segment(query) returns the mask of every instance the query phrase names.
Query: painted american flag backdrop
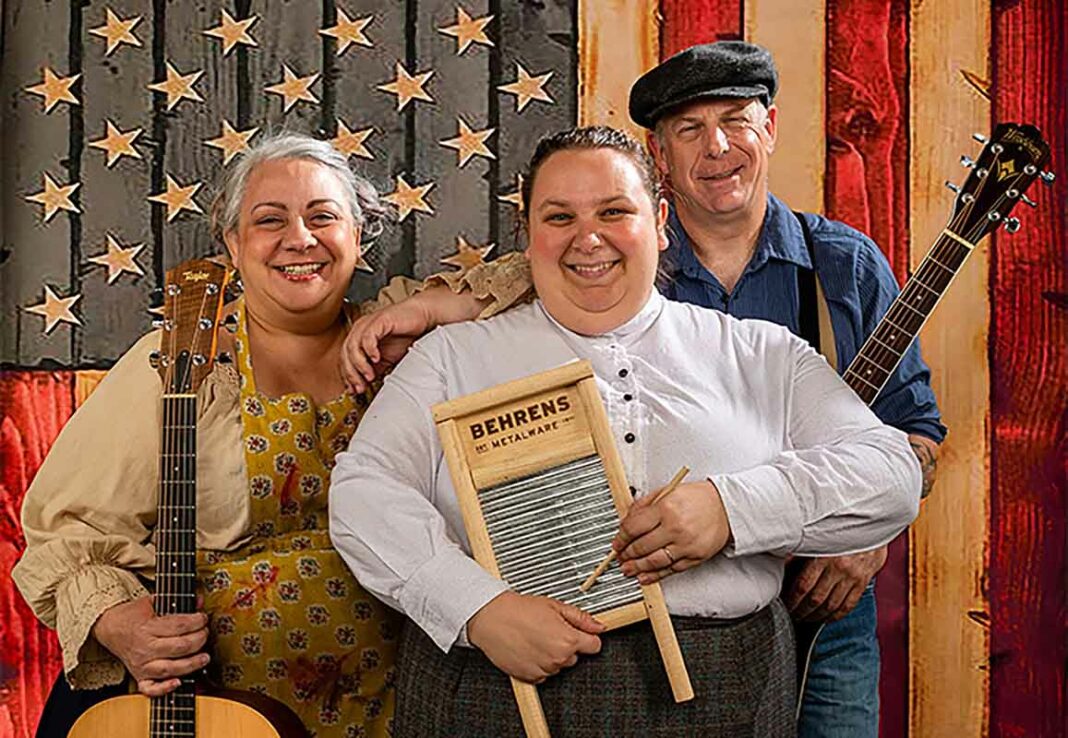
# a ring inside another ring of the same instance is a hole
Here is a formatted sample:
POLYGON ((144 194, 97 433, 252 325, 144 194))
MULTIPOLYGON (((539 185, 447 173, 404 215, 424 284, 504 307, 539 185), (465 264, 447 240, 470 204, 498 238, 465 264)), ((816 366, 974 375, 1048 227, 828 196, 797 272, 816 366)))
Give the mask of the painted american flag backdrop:
MULTIPOLYGON (((952 200, 942 181, 962 179, 958 156, 978 150, 970 137, 1001 119, 1034 123, 1051 141, 1057 184, 1030 192, 1040 207, 1022 214, 1023 229, 983 241, 921 336, 949 432, 934 492, 909 533, 896 542, 879 583, 883 736, 1059 736, 1065 734, 1065 435, 1068 327, 1065 228, 1066 5, 1059 0, 388 0, 2 0, 0 118, 0 569, 8 572, 24 546, 17 517, 21 499, 55 436, 111 363, 150 326, 149 294, 172 264, 214 251, 204 215, 220 168, 267 131, 297 130, 333 140, 397 207, 402 220, 370 247, 353 296, 369 296, 393 274, 426 276, 457 252, 461 261, 516 249, 517 176, 540 134, 579 122, 629 126, 625 101, 632 80, 659 60, 693 43, 741 37, 769 46, 781 66, 780 131, 771 188, 794 207, 826 213, 871 233, 903 281, 945 224, 952 200)), ((0 581, 0 736, 30 737, 60 662, 55 639, 34 620, 7 577, 0 581)))

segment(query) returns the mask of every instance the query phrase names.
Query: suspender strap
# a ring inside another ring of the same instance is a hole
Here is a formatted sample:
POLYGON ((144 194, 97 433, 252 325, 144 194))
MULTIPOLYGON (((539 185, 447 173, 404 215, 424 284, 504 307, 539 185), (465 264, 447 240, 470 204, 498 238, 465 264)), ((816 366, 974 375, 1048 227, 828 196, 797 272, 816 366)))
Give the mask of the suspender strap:
POLYGON ((838 371, 837 356, 833 330, 826 298, 815 270, 814 242, 808 225, 802 214, 795 211, 794 214, 800 225, 813 269, 799 269, 798 274, 799 302, 799 326, 801 336, 825 357, 831 367, 838 371))

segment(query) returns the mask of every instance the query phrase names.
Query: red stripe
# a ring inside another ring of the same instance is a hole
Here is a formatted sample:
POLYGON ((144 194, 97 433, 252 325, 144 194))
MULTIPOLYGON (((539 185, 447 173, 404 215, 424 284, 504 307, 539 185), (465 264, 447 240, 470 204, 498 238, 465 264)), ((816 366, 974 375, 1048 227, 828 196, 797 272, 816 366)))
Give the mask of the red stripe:
POLYGON ((997 236, 991 250, 991 375, 992 475, 990 576, 991 624, 991 723, 999 736, 1037 738, 1065 735, 1065 549, 1066 481, 1065 428, 1068 381, 1064 347, 1068 345, 1068 310, 1065 303, 1068 251, 1064 222, 1066 174, 1066 31, 1068 11, 1062 0, 995 2, 993 21, 994 119, 1037 124, 1052 145, 1051 169, 1059 176, 1053 189, 1036 184, 1028 194, 1039 203, 1039 209, 1017 208, 1025 226, 1015 236, 997 236))
MULTIPOLYGON (((827 6, 827 119, 828 145, 825 190, 825 208, 827 216, 850 224, 871 236, 886 254, 900 282, 906 278, 909 261, 908 212, 908 27, 906 2, 840 0, 827 6)), ((882 667, 880 686, 882 737, 906 736, 908 712, 908 539, 904 534, 890 546, 888 560, 879 578, 877 591, 882 667)))
POLYGON ((712 42, 722 39, 742 39, 742 0, 661 0, 660 9, 662 20, 660 35, 661 60, 693 45, 712 42))
MULTIPOLYGON (((26 489, 59 431, 73 411, 74 372, 0 372, 0 529, 0 571, 9 572, 25 547, 18 516, 26 489)), ((28 738, 34 734, 40 713, 52 684, 61 668, 61 657, 55 634, 38 622, 8 577, 0 581, 0 634, 0 674, 4 719, 0 719, 0 734, 28 738)))

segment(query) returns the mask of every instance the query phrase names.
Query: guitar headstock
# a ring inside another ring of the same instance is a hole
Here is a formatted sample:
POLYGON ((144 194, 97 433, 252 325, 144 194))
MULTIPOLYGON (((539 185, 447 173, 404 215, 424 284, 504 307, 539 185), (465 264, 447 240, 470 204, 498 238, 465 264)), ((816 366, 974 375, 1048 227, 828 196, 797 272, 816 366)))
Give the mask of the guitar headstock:
POLYGON ((947 183, 957 194, 948 229, 973 244, 1002 224, 1011 233, 1019 229, 1019 220, 1009 215, 1020 200, 1033 207, 1037 204, 1024 194, 1037 177, 1051 185, 1055 175, 1042 169, 1049 159, 1049 146, 1037 128, 1029 124, 1002 123, 997 125, 989 140, 977 134, 973 137, 985 145, 975 161, 964 155, 960 162, 971 169, 969 176, 960 187, 947 183))
POLYGON ((153 354, 152 360, 161 377, 165 394, 193 394, 212 369, 216 345, 216 329, 221 313, 230 272, 225 266, 207 259, 184 262, 168 271, 162 293, 162 319, 159 323, 162 330, 160 351, 153 354))

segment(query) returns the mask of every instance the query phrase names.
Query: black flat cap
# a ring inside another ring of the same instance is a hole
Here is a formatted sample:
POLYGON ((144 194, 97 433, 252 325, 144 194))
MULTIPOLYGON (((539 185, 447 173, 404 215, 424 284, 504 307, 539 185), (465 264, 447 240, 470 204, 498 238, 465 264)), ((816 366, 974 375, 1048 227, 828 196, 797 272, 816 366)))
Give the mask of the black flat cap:
POLYGON ((629 113, 634 122, 652 130, 658 119, 670 109, 680 104, 704 98, 722 97, 759 99, 768 107, 778 89, 778 74, 770 53, 763 47, 742 41, 731 40, 693 46, 669 58, 639 78, 631 88, 629 99, 629 113))

